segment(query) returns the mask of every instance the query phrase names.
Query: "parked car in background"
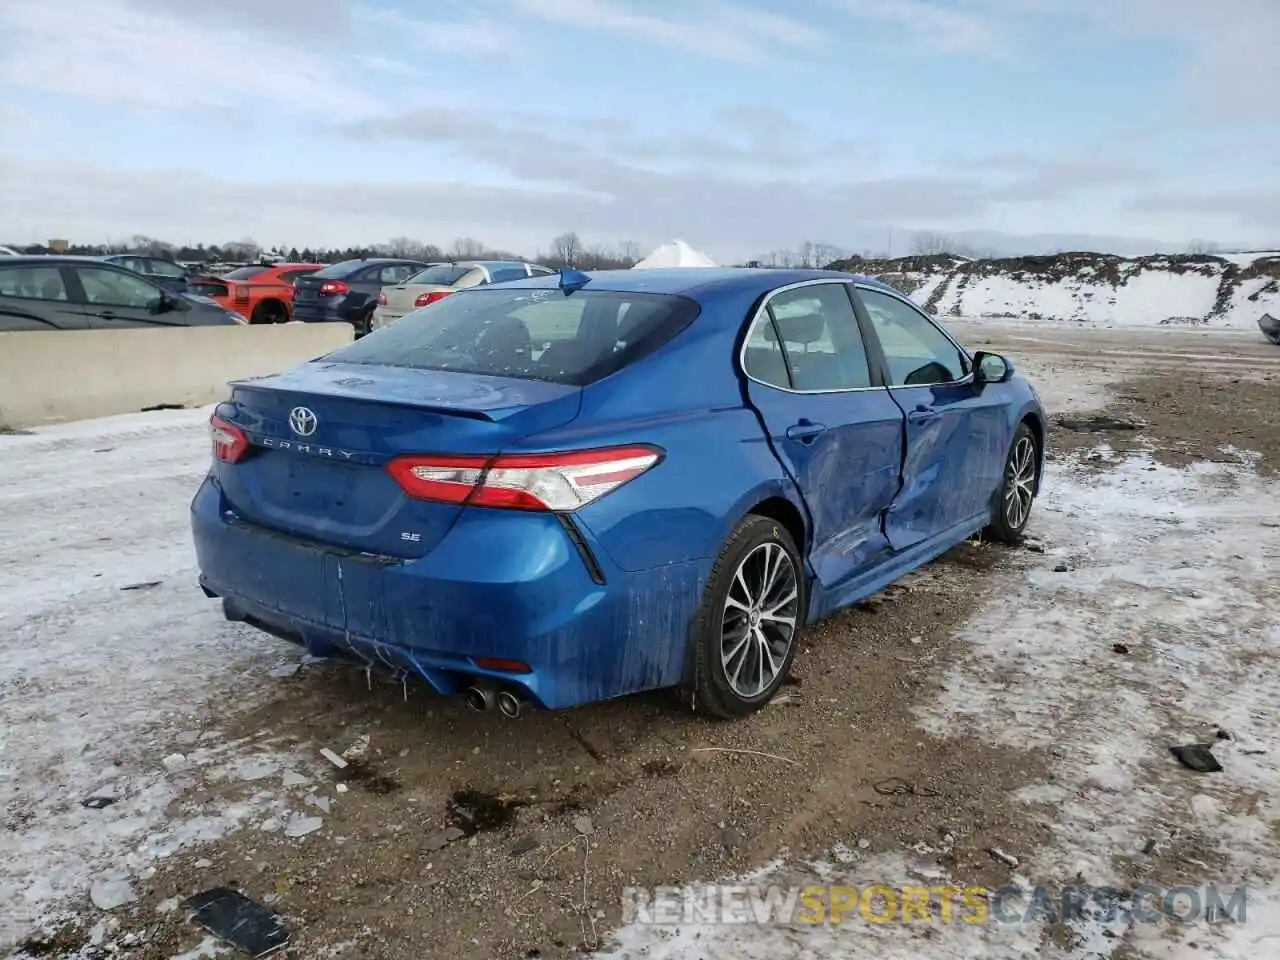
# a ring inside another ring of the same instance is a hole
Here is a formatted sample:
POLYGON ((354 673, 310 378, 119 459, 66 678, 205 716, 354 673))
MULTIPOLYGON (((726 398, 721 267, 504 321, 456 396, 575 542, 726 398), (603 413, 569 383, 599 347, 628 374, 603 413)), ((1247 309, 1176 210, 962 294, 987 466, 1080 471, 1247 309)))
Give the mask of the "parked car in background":
POLYGON ((242 315, 252 324, 284 323, 290 320, 295 281, 301 277, 312 274, 323 268, 323 264, 289 263, 285 262, 241 267, 218 277, 200 276, 189 281, 189 291, 208 297, 221 305, 242 315))
POLYGON ((372 318, 372 328, 376 329, 387 325, 415 310, 429 305, 458 290, 530 277, 551 275, 557 272, 549 268, 520 261, 460 261, 432 265, 401 283, 383 288, 378 297, 378 305, 372 318))
POLYGON ((343 261, 330 265, 295 282, 292 309, 294 319, 306 322, 328 322, 339 321, 351 323, 358 338, 369 332, 379 293, 383 287, 401 283, 428 267, 428 263, 397 258, 369 258, 343 261))
POLYGON ((97 258, 42 255, 7 257, 0 261, 0 331, 35 330, 114 329, 130 327, 173 327, 244 324, 244 318, 206 298, 167 290, 148 277, 97 258))
POLYGON ((873 593, 984 529, 993 540, 1019 540, 1040 487, 1047 419, 1034 390, 1001 355, 968 352, 904 294, 874 280, 830 271, 688 268, 606 272, 517 280, 445 298, 332 353, 279 374, 236 382, 211 419, 213 464, 191 503, 200 584, 230 618, 300 643, 316 655, 342 655, 419 677, 439 693, 465 692, 471 706, 517 716, 528 704, 560 709, 649 689, 676 687, 698 711, 736 717, 760 708, 785 684, 804 627, 873 593))
POLYGON ((20 252, 9 247, 0 245, 0 256, 21 256, 20 252))
POLYGON ((112 263, 140 274, 162 287, 173 292, 181 293, 188 291, 188 280, 192 272, 183 265, 158 257, 130 254, 118 254, 101 257, 105 262, 112 263))

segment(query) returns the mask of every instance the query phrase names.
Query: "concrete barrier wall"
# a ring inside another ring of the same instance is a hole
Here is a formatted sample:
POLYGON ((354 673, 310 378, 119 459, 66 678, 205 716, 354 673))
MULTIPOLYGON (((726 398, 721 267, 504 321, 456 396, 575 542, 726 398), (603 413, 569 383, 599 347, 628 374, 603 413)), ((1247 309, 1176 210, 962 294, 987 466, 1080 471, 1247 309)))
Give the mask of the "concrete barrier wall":
POLYGON ((340 347, 353 339, 353 327, 344 323, 299 324, 41 332, 0 332, 0 428, 20 429, 58 422, 127 413, 166 403, 194 407, 216 402, 228 396, 228 380, 276 373, 340 347))

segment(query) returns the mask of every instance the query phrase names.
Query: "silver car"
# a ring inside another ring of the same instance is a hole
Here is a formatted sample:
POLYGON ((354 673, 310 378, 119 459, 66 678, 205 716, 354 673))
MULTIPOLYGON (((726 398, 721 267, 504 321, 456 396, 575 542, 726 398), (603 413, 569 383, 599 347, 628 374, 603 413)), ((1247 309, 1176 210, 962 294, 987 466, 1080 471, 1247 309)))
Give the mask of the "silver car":
POLYGON ((553 275, 556 271, 546 267, 521 261, 486 261, 477 260, 434 264, 404 282, 382 288, 371 322, 371 329, 378 329, 393 323, 405 315, 430 304, 459 290, 481 285, 499 283, 534 276, 553 275))

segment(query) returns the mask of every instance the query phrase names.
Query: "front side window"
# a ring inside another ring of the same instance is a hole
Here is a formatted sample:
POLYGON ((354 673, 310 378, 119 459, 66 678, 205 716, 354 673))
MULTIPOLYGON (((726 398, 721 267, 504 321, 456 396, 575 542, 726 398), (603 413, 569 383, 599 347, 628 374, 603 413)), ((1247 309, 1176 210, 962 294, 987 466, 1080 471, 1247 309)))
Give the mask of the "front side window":
POLYGON ((969 372, 967 358, 944 333, 923 314, 896 297, 875 290, 859 289, 856 294, 866 309, 888 364, 889 384, 893 386, 926 385, 953 382, 963 379, 969 372))
POLYGON ((161 295, 161 291, 150 283, 130 273, 98 267, 77 267, 76 272, 84 290, 87 302, 96 305, 138 308, 149 308, 161 295))

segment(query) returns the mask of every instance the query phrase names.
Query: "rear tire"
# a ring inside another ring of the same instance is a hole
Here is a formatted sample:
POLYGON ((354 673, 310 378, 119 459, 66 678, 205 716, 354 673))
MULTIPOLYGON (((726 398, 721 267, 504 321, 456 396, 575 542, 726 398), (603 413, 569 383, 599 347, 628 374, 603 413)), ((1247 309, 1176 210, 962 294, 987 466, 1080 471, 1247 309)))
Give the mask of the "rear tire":
POLYGON ((1001 486, 992 510, 991 521, 984 533, 987 539, 1012 545, 1021 541, 1030 516, 1038 486, 1039 446, 1033 432, 1026 423, 1022 423, 1015 432, 1005 464, 1001 486))
POLYGON ((807 600, 803 563, 790 533, 776 520, 753 514, 744 518, 732 532, 714 565, 691 634, 691 706, 723 719, 746 716, 768 703, 787 679, 796 651, 799 632, 804 624, 807 600))
POLYGON ((268 301, 258 305, 254 310, 250 318, 250 324, 275 324, 287 322, 289 318, 286 308, 277 301, 268 301))

